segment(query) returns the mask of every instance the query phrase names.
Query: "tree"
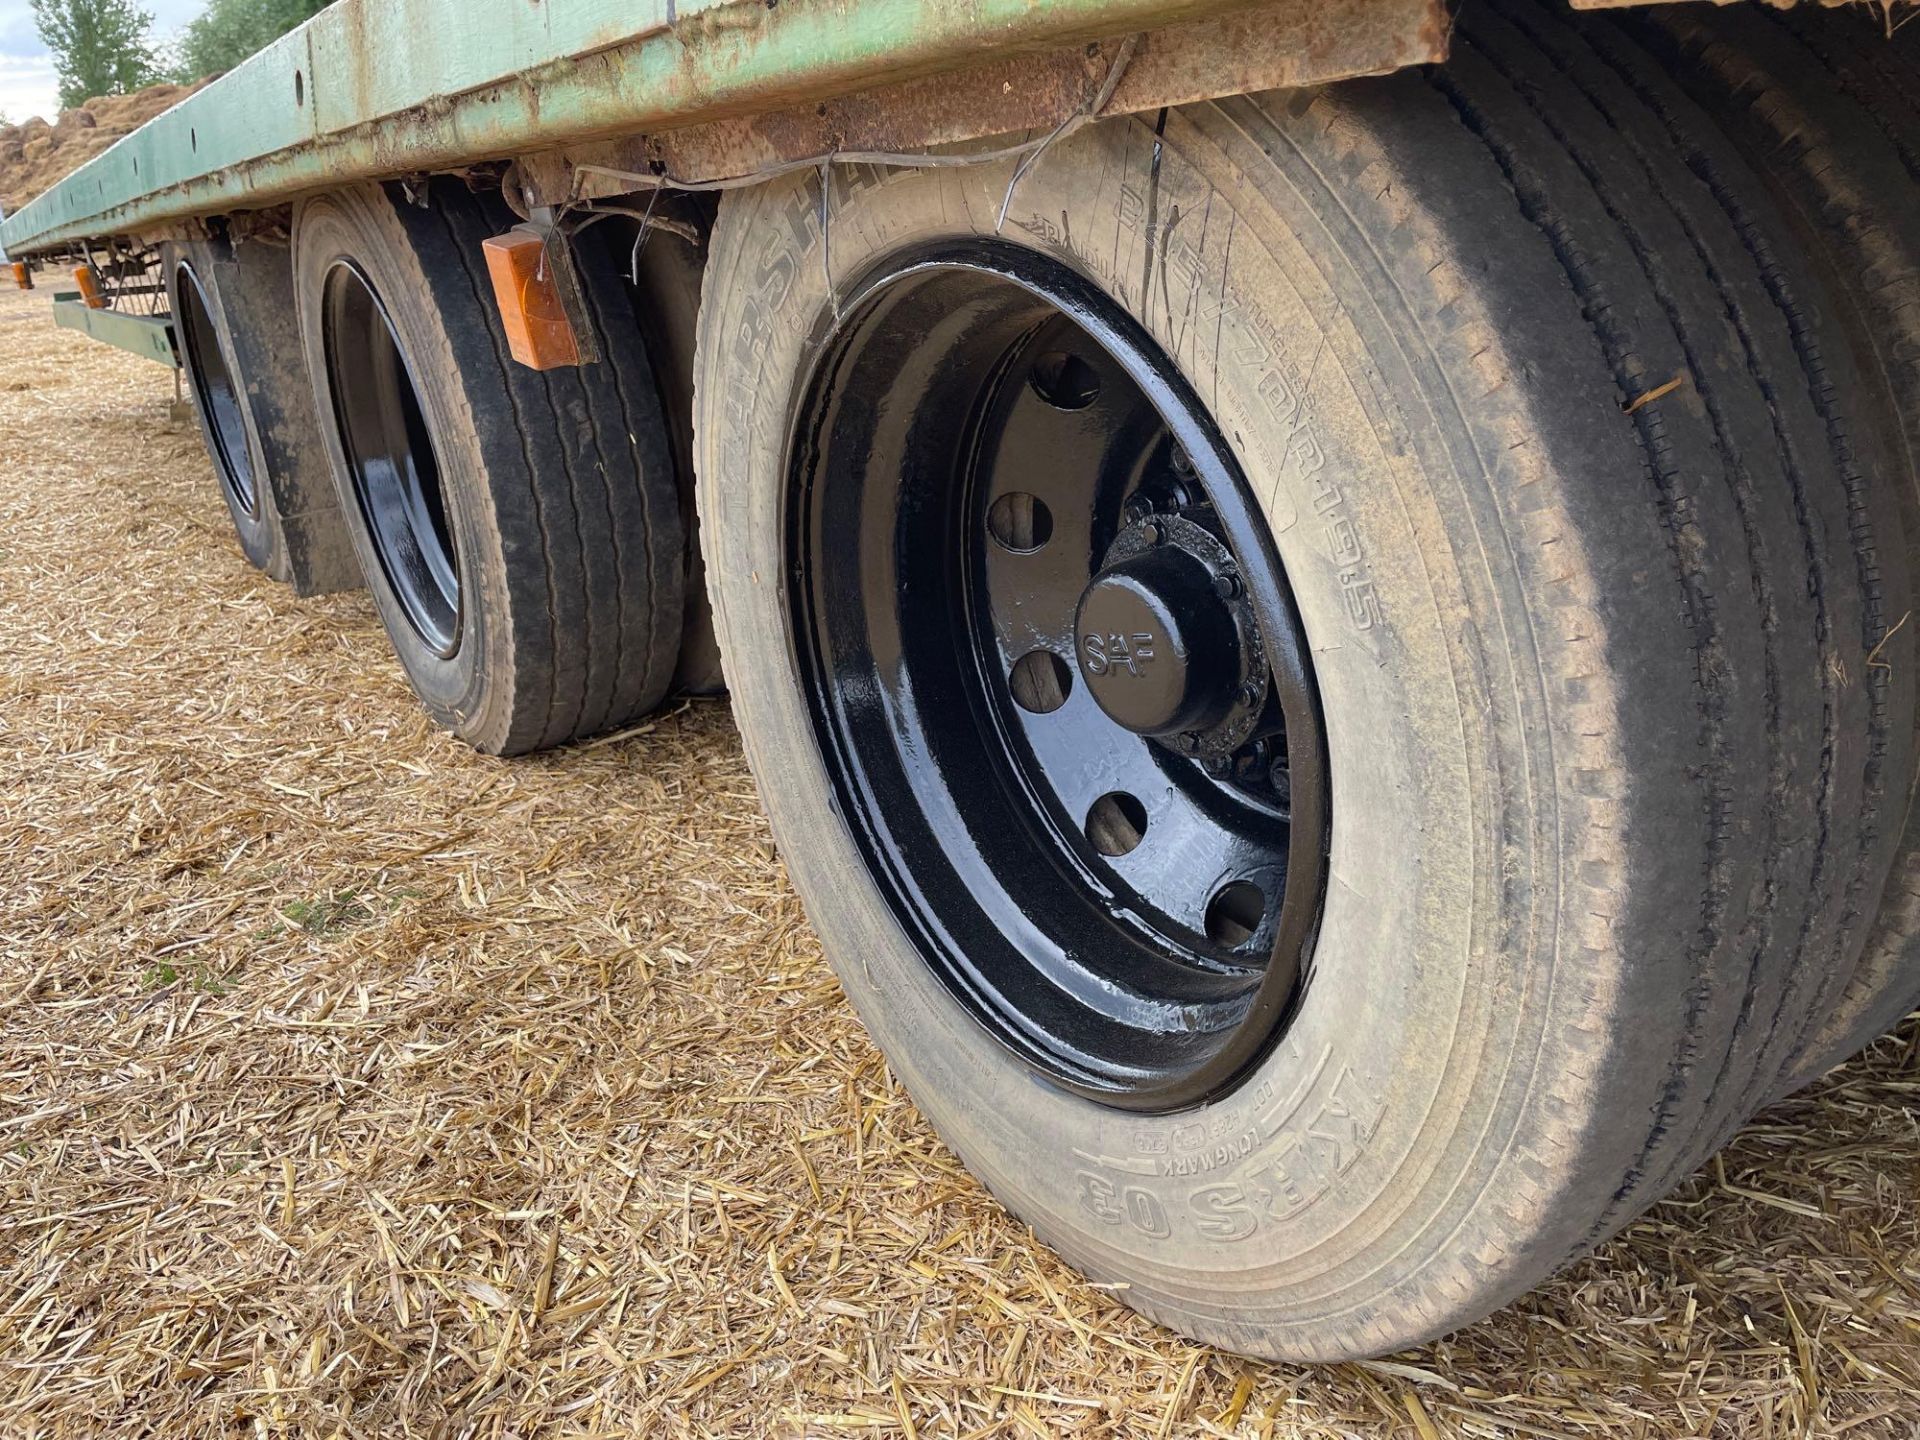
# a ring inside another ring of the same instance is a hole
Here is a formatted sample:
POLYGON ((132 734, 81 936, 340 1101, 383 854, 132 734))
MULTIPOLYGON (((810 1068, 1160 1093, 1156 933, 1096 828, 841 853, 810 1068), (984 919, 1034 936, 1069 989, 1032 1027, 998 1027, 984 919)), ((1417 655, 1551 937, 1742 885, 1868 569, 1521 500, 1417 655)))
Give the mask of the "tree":
POLYGON ((59 99, 62 109, 76 108, 95 95, 129 93, 157 79, 154 59, 146 38, 152 17, 129 0, 30 0, 38 32, 52 53, 59 87, 59 99))
POLYGON ((178 43, 174 68, 178 79, 187 82, 230 69, 325 7, 329 0, 209 0, 205 10, 188 24, 178 43))

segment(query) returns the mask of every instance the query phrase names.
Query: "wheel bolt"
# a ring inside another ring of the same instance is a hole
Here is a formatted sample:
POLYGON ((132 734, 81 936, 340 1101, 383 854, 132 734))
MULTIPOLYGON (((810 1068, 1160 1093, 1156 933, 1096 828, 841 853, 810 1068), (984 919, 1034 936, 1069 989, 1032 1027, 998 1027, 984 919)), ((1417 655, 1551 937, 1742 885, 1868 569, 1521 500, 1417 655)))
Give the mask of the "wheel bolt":
POLYGON ((1184 475, 1191 475, 1193 471, 1192 460, 1183 447, 1176 444, 1171 449, 1171 462, 1174 469, 1184 475))
POLYGON ((1213 580, 1213 592, 1221 598, 1230 600, 1240 594, 1242 586, 1239 577, 1231 572, 1224 572, 1215 576, 1213 580))
POLYGON ((1143 494, 1135 494, 1127 500, 1124 510, 1125 516, 1130 523, 1138 523, 1154 513, 1155 508, 1151 499, 1143 494))
POLYGON ((1242 706, 1251 707, 1260 701, 1263 692, 1257 687, 1250 683, 1241 685, 1237 693, 1237 699, 1242 706))
POLYGON ((1284 760, 1275 762, 1269 774, 1270 783, 1282 807, 1290 807, 1291 793, 1290 771, 1284 760))
POLYGON ((1202 765, 1204 770, 1209 776, 1220 778, 1225 777, 1230 768, 1230 762, 1228 756, 1214 754, 1203 758, 1202 765))
POLYGON ((1164 537, 1163 527, 1157 523, 1148 523, 1142 529, 1141 533, 1143 541, 1149 545, 1158 545, 1164 537))
POLYGON ((1186 733, 1181 736, 1181 747, 1187 754, 1193 754, 1198 752, 1201 742, 1201 737, 1194 733, 1186 733))

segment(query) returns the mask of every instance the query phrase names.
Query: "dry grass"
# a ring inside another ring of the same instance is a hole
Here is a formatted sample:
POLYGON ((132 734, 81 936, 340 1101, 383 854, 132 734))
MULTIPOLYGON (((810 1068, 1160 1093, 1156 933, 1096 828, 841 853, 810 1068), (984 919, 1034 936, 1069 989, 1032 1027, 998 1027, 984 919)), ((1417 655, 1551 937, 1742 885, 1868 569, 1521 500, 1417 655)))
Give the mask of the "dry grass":
POLYGON ((1389 1364, 1309 1370, 1262 1366, 1184 1344, 1082 1285, 982 1194, 905 1101, 843 1002, 775 860, 724 705, 696 704, 618 742, 519 763, 480 759, 423 724, 363 596, 297 603, 241 561, 195 435, 168 422, 164 373, 46 325, 42 297, 0 297, 0 1296, 0 1435, 905 1435, 1912 1436, 1920 1415, 1919 1026, 1747 1128, 1717 1164, 1596 1258, 1497 1318, 1389 1364))

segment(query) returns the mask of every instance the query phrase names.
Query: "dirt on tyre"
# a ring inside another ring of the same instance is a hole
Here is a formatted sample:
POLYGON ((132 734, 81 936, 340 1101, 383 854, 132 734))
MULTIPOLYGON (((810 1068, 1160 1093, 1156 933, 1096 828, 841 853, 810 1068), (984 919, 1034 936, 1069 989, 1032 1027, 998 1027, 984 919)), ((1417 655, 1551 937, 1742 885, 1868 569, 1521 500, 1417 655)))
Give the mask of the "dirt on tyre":
POLYGON ((616 727, 653 709, 673 678, 681 628, 684 537, 666 428, 643 338, 605 254, 583 246, 577 256, 599 363, 539 373, 512 362, 494 305, 481 243, 516 223, 498 196, 442 179, 422 187, 367 186, 311 198, 296 211, 294 270, 303 336, 334 474, 374 598, 407 676, 435 720, 484 752, 516 755, 616 727))
POLYGON ((701 512, 722 652, 747 753, 790 873, 855 1006, 917 1104, 985 1184, 1064 1256, 1138 1309, 1194 1337, 1246 1353, 1309 1361, 1373 1355, 1440 1334, 1499 1306, 1620 1227, 1703 1160, 1777 1086, 1846 981, 1888 880, 1913 770, 1913 660, 1907 544, 1895 500, 1862 479, 1891 443, 1814 264, 1755 173, 1656 60, 1619 31, 1521 5, 1468 10, 1444 70, 1232 100, 1090 126, 1015 170, 836 170, 727 196, 705 276, 695 410, 701 512))
MULTIPOLYGON (((1890 439, 1879 464, 1861 474, 1904 519, 1906 552, 1899 561, 1911 574, 1920 537, 1920 99, 1920 60, 1909 37, 1889 38, 1882 17, 1844 9, 1807 17, 1748 7, 1699 11, 1688 7, 1640 21, 1633 31, 1656 49, 1769 183, 1788 222, 1823 269, 1835 316, 1870 384, 1853 398, 1856 411, 1882 410, 1880 432, 1890 439)), ((1803 1085, 1890 1028, 1920 1003, 1920 816, 1908 803, 1894 871, 1865 945, 1787 1071, 1780 1090, 1803 1085)), ((1882 652, 1868 662, 1874 672, 1896 663, 1882 652)), ((1903 612, 1881 619, 1911 628, 1914 618, 1903 612)))
POLYGON ((685 531, 683 628, 672 691, 677 694, 712 695, 725 689, 706 590, 693 489, 691 394, 697 313, 713 197, 698 195, 669 195, 649 199, 647 211, 629 216, 601 213, 581 242, 600 246, 626 283, 635 322, 645 336, 666 421, 671 453, 678 478, 682 523, 685 531))

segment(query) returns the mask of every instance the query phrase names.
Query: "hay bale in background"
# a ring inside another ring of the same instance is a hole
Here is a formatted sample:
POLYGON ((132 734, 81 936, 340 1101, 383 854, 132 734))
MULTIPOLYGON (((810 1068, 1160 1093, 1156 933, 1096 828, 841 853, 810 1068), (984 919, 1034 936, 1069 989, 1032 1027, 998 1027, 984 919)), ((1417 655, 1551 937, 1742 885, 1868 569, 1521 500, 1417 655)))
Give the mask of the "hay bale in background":
POLYGON ((53 125, 37 115, 15 125, 0 125, 0 206, 9 215, 124 136, 199 88, 203 81, 193 85, 158 84, 127 95, 94 97, 77 109, 62 112, 53 125))

